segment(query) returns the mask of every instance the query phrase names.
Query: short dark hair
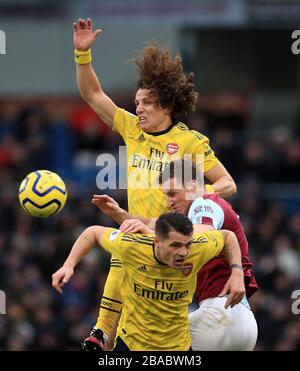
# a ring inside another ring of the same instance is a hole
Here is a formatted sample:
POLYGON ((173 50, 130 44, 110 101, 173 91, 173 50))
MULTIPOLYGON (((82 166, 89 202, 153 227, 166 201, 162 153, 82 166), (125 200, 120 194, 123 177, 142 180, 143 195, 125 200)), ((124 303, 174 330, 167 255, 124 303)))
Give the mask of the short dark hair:
POLYGON ((175 178, 181 180, 182 184, 186 185, 192 180, 198 180, 200 184, 199 178, 199 170, 193 162, 189 159, 179 159, 170 162, 166 165, 162 171, 159 176, 159 184, 163 184, 164 182, 175 178))
POLYGON ((184 214, 173 212, 162 214, 157 220, 155 226, 155 234, 159 237, 164 239, 168 238, 169 232, 174 230, 186 236, 192 234, 194 229, 191 221, 184 214))

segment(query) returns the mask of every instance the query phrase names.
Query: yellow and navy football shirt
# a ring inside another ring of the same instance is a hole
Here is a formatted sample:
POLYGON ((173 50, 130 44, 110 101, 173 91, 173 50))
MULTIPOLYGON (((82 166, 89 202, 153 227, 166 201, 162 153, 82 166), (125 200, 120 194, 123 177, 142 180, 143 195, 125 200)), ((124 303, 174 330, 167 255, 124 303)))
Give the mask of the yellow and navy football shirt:
POLYGON ((114 120, 113 130, 119 133, 123 138, 127 148, 127 175, 128 209, 129 213, 150 218, 155 218, 165 212, 170 211, 167 206, 167 202, 163 193, 158 184, 158 176, 163 169, 170 161, 182 158, 186 155, 191 155, 190 159, 201 166, 204 173, 212 168, 219 163, 212 150, 209 145, 209 139, 196 131, 190 129, 184 124, 179 122, 163 132, 147 134, 139 128, 139 124, 138 117, 122 109, 118 108, 115 115, 114 120))
POLYGON ((180 350, 184 351, 189 349, 191 345, 188 318, 188 305, 192 300, 196 284, 196 274, 205 263, 220 253, 224 244, 223 235, 218 231, 212 231, 195 235, 189 254, 182 268, 172 268, 158 261, 154 254, 154 236, 124 233, 119 230, 108 228, 101 238, 101 244, 104 248, 123 262, 123 278, 121 288, 123 303, 122 312, 117 334, 126 344, 130 350, 180 350))

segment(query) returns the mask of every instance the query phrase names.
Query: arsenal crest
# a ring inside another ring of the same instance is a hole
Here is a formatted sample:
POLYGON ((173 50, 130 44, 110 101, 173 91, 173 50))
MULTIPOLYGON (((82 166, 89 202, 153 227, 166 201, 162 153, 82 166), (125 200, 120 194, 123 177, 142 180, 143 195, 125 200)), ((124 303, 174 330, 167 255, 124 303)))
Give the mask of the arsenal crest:
POLYGON ((172 155, 178 151, 179 147, 177 143, 170 143, 166 146, 166 150, 169 155, 172 155))
POLYGON ((193 264, 191 263, 184 263, 180 268, 180 269, 185 276, 189 275, 191 273, 193 266, 193 264))

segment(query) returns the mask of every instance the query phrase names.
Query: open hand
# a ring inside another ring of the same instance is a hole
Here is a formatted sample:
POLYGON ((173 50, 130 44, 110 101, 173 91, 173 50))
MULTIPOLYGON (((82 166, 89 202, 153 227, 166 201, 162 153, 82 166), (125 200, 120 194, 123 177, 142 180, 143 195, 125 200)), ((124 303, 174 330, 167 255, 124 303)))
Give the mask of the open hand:
POLYGON ((119 205, 114 199, 107 195, 93 195, 92 200, 92 204, 96 206, 105 214, 111 217, 113 213, 116 213, 122 211, 122 210, 119 205))
POLYGON ((153 234, 153 231, 148 228, 143 222, 138 219, 126 219, 121 225, 119 229, 123 232, 128 233, 136 233, 149 234, 153 234))
POLYGON ((95 41, 97 37, 102 31, 101 29, 96 29, 93 33, 92 28, 92 21, 90 17, 86 20, 79 18, 78 21, 73 23, 73 28, 74 32, 73 39, 75 49, 79 50, 80 51, 85 51, 89 49, 95 41))
POLYGON ((222 297, 227 294, 229 294, 225 304, 225 308, 232 307, 240 302, 243 298, 245 294, 244 275, 243 271, 239 270, 233 269, 231 275, 225 285, 222 291, 218 296, 218 297, 222 297))

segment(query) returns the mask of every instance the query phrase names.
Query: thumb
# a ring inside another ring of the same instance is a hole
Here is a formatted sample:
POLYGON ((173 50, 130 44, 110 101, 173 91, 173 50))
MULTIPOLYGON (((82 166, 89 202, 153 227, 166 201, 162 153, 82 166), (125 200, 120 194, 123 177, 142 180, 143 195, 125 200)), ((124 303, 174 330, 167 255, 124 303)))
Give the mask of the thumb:
POLYGON ((69 271, 71 272, 67 272, 64 277, 62 282, 64 283, 64 284, 68 282, 70 278, 73 274, 73 272, 69 271))
POLYGON ((95 40, 99 35, 102 31, 101 29, 98 29, 94 31, 93 34, 93 39, 95 40))
POLYGON ((226 295, 228 291, 228 287, 226 284, 223 289, 218 296, 218 297, 222 297, 226 295))

